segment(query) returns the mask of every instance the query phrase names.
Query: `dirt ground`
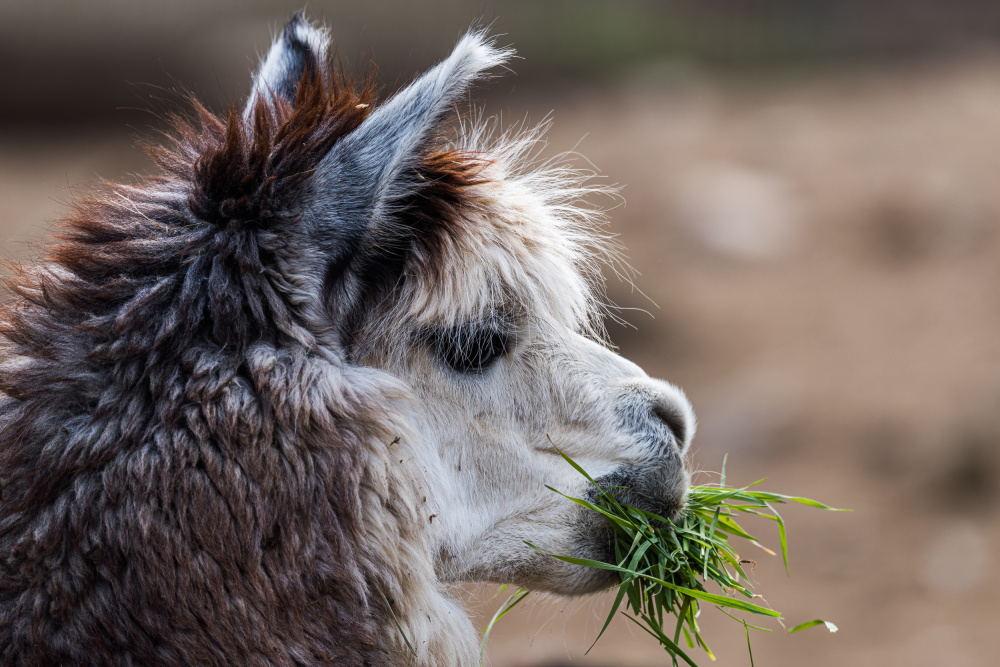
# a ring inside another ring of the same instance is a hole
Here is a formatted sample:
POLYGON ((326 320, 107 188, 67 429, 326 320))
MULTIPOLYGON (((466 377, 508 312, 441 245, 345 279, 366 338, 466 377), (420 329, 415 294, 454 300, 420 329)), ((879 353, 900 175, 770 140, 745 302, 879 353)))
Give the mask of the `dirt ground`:
MULTIPOLYGON (((912 68, 728 80, 678 68, 649 69, 611 87, 518 92, 515 115, 527 110, 536 120, 555 108, 552 149, 578 149, 623 189, 626 203, 609 214, 637 272, 635 289, 613 280, 609 293, 635 328, 610 327, 625 356, 686 390, 701 421, 691 461, 700 470, 718 470, 725 453, 733 484, 767 477, 770 489, 817 498, 855 512, 834 515, 803 508, 788 508, 792 577, 785 578, 779 559, 756 554, 755 581, 766 600, 793 624, 821 616, 841 627, 835 636, 817 628, 790 637, 780 631, 752 634, 754 664, 773 666, 897 665, 910 667, 995 664, 1000 638, 994 627, 1000 583, 995 565, 1000 543, 997 516, 1000 464, 1000 186, 1000 55, 912 68)), ((123 127, 77 134, 0 133, 0 247, 6 259, 32 257, 28 242, 42 234, 82 183, 150 168, 123 127)), ((621 618, 586 658, 582 653, 602 624, 608 597, 566 601, 533 595, 494 629, 488 663, 500 667, 574 664, 631 667, 669 664, 655 642, 621 618)), ((721 665, 750 665, 742 627, 709 608, 702 620, 721 665)), ((480 626, 496 606, 492 586, 464 591, 480 626)), ((756 526, 772 546, 778 541, 767 526, 756 526)))

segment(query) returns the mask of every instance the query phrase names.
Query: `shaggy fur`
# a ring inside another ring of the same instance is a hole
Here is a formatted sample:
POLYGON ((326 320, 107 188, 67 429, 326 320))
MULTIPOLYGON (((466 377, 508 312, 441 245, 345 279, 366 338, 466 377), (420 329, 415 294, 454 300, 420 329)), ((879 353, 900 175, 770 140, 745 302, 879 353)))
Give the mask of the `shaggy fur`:
POLYGON ((602 533, 544 492, 545 482, 584 492, 545 442, 546 432, 578 444, 595 472, 637 481, 657 507, 676 508, 688 483, 681 459, 694 430, 690 406, 676 389, 653 379, 593 341, 598 319, 595 254, 603 247, 591 212, 576 205, 587 177, 558 165, 533 165, 523 156, 538 137, 530 134, 487 139, 482 121, 462 129, 451 145, 437 139, 446 114, 478 75, 510 56, 474 32, 462 39, 451 56, 385 103, 376 104, 371 84, 345 85, 328 68, 326 35, 297 15, 279 36, 257 75, 247 107, 219 119, 195 102, 191 120, 177 118, 170 145, 149 149, 162 173, 133 186, 110 184, 76 205, 42 263, 15 268, 0 320, 0 634, 0 665, 93 664, 138 665, 217 664, 468 665, 476 662, 476 632, 446 591, 449 580, 508 580, 566 593, 587 592, 608 583, 587 571, 540 558, 522 542, 600 558, 602 533))
MULTIPOLYGON (((19 268, 7 285, 16 296, 4 309, 0 331, 7 342, 0 388, 8 397, 0 406, 0 657, 12 664, 172 664, 296 663, 384 664, 388 659, 379 633, 389 614, 380 594, 401 589, 377 554, 354 553, 365 540, 359 509, 366 445, 385 446, 400 434, 382 412, 394 398, 351 385, 330 386, 343 370, 325 358, 285 292, 285 278, 275 268, 298 222, 295 203, 306 178, 335 143, 363 122, 373 101, 370 87, 340 87, 307 70, 291 104, 280 97, 257 103, 248 124, 233 109, 223 121, 196 105, 196 125, 178 119, 174 146, 150 151, 164 174, 135 187, 107 184, 106 191, 76 205, 45 265, 19 268)), ((441 154, 423 160, 421 178, 431 184, 412 207, 415 222, 454 209, 468 168, 441 154)), ((402 513, 398 528, 404 535, 414 518, 402 513)))

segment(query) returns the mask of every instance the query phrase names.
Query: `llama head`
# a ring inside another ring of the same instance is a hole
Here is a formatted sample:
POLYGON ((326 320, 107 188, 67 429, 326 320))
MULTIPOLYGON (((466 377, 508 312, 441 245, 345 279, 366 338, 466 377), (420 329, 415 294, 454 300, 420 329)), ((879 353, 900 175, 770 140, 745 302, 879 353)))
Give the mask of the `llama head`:
POLYGON ((466 580, 503 581, 572 595, 612 583, 605 574, 545 557, 524 544, 567 556, 608 559, 610 533, 601 520, 545 488, 580 497, 593 490, 558 454, 553 443, 606 485, 622 487, 629 502, 667 516, 679 509, 689 480, 682 461, 695 425, 681 391, 646 374, 601 344, 600 259, 611 256, 598 214, 580 201, 600 189, 566 163, 532 161, 538 130, 491 135, 489 122, 459 118, 447 140, 451 112, 474 81, 512 56, 476 31, 464 36, 450 56, 384 103, 376 104, 370 86, 344 86, 326 64, 327 35, 297 15, 280 34, 259 69, 246 107, 221 120, 196 104, 196 121, 178 120, 173 145, 150 150, 164 172, 132 185, 111 184, 77 205, 44 262, 16 269, 8 284, 15 295, 0 312, 0 662, 13 651, 30 664, 105 662, 188 664, 234 662, 315 662, 335 655, 342 664, 386 664, 386 650, 404 650, 393 626, 397 621, 419 650, 422 664, 475 664, 477 636, 441 583, 466 580))
MULTIPOLYGON (((472 32, 463 37, 449 57, 382 104, 369 109, 358 126, 338 140, 310 174, 298 201, 307 237, 292 268, 310 333, 348 364, 373 369, 404 388, 403 419, 411 428, 398 445, 400 466, 408 466, 426 503, 420 518, 432 536, 436 574, 443 580, 490 580, 569 594, 588 592, 610 582, 605 574, 545 557, 525 546, 526 540, 547 551, 577 557, 608 559, 611 535, 602 522, 546 488, 550 486, 575 497, 593 495, 593 488, 559 456, 554 443, 604 484, 624 487, 628 501, 668 517, 677 513, 689 482, 682 459, 695 429, 691 408, 680 390, 645 373, 601 344, 600 259, 612 256, 598 213, 579 200, 601 188, 590 185, 588 175, 557 161, 540 164, 530 158, 540 132, 513 132, 494 137, 481 118, 461 120, 449 140, 442 139, 443 123, 474 80, 508 60, 512 52, 494 47, 483 34, 472 32)), ((294 104, 309 76, 331 77, 325 70, 326 36, 296 17, 274 44, 255 81, 245 117, 273 112, 274 105, 294 104)))

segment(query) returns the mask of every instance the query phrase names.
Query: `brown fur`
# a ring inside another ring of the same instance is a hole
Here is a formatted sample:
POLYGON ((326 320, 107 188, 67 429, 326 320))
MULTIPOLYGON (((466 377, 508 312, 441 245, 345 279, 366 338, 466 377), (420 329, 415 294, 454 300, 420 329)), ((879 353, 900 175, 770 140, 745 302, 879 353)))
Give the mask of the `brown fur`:
MULTIPOLYGON (((13 295, 0 314, 4 360, 0 378, 0 508, 0 663, 7 665, 84 664, 389 664, 401 659, 380 646, 379 631, 390 622, 380 590, 390 599, 403 585, 375 554, 365 553, 361 496, 387 491, 366 487, 366 448, 371 437, 389 442, 378 397, 325 392, 323 380, 341 371, 317 355, 309 327, 287 298, 278 262, 298 240, 296 198, 321 157, 364 120, 373 102, 372 86, 341 87, 308 70, 291 105, 279 99, 257 103, 247 124, 234 109, 221 121, 195 102, 195 121, 177 120, 173 146, 150 149, 163 173, 135 186, 111 185, 75 206, 43 265, 17 268, 7 283, 13 295)), ((462 190, 480 180, 478 163, 453 153, 435 153, 418 169, 427 185, 403 208, 430 248, 429 222, 454 219, 464 203, 462 190)))
POLYGON ((419 230, 418 241, 421 252, 415 254, 414 258, 422 258, 421 271, 432 283, 439 268, 432 258, 438 257, 441 244, 446 243, 449 236, 460 233, 461 222, 466 219, 469 211, 476 203, 468 196, 472 187, 488 182, 482 173, 490 163, 480 156, 454 150, 434 152, 426 157, 418 167, 419 177, 426 186, 408 204, 406 210, 414 228, 419 230))

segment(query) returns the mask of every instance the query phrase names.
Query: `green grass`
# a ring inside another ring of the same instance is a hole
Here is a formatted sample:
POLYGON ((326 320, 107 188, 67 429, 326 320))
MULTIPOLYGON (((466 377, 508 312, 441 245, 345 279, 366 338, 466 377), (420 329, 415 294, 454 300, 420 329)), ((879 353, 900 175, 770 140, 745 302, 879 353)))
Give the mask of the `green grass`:
MULTIPOLYGON (((598 491, 594 501, 566 496, 555 489, 550 489, 577 504, 603 515, 615 532, 615 564, 548 553, 529 543, 531 548, 568 563, 617 572, 620 578, 617 595, 596 642, 623 606, 631 613, 625 615, 658 641, 672 658, 673 665, 683 663, 698 667, 688 652, 699 647, 715 660, 697 622, 703 604, 713 605, 744 626, 749 650, 749 629, 771 632, 732 614, 740 613, 780 619, 781 613, 762 604, 749 583, 745 567, 755 563, 741 557, 730 540, 737 537, 770 552, 739 524, 746 515, 760 517, 776 524, 783 562, 788 572, 787 536, 784 521, 774 506, 792 502, 823 510, 841 511, 810 499, 773 493, 756 489, 763 480, 739 489, 725 486, 725 460, 719 484, 690 487, 683 515, 674 522, 618 501, 615 488, 601 488, 584 469, 560 451, 564 459, 593 484, 598 491), (718 587, 718 593, 705 589, 709 582, 718 587)), ((500 610, 483 633, 487 635, 495 622, 523 599, 528 592, 520 588, 500 610)), ((789 629, 791 633, 824 624, 833 633, 837 626, 817 618, 789 629)))

